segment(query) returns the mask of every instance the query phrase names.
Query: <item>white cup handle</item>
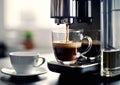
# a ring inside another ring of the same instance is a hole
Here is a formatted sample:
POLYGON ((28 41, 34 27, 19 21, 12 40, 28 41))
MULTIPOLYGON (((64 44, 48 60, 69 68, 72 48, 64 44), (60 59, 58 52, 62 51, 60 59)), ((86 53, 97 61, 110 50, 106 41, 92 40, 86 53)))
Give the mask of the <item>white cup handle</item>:
POLYGON ((45 58, 38 56, 37 56, 34 61, 34 67, 38 67, 44 64, 45 62, 45 58))

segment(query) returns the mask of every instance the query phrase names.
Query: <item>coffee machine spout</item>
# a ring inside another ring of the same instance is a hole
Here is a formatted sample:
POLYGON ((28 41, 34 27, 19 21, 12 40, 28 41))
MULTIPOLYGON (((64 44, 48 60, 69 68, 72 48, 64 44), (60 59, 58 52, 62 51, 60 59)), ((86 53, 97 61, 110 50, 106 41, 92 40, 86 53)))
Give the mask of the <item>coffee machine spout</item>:
POLYGON ((55 23, 58 24, 70 24, 74 22, 74 19, 77 19, 78 22, 83 22, 88 23, 92 22, 92 13, 91 15, 92 11, 92 7, 91 4, 92 6, 92 1, 90 0, 51 0, 51 18, 55 18, 55 23))

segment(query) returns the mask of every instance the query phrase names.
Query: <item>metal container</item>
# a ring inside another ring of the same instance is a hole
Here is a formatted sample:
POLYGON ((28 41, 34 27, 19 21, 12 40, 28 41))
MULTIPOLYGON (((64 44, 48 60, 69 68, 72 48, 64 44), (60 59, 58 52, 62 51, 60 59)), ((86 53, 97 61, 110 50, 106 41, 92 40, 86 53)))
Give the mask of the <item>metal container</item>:
POLYGON ((119 24, 120 20, 120 0, 101 0, 101 18, 102 16, 101 21, 101 28, 102 26, 101 31, 101 52, 102 50, 101 57, 101 76, 110 77, 111 77, 115 76, 120 75, 120 22, 119 24))
POLYGON ((91 0, 51 0, 51 18, 55 18, 55 23, 60 24, 69 23, 67 24, 72 23, 73 23, 73 19, 75 18, 79 19, 80 22, 90 22, 91 18, 91 7, 92 9, 91 4, 91 0))

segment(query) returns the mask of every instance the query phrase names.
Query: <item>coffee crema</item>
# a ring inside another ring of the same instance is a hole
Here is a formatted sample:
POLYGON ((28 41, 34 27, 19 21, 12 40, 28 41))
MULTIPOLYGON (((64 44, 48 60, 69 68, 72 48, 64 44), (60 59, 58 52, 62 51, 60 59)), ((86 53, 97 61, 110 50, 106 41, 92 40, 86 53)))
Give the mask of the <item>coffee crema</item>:
POLYGON ((53 42, 53 45, 54 53, 57 59, 63 61, 72 61, 77 59, 77 55, 80 50, 82 43, 80 42, 63 42, 65 43, 61 42, 53 42))
POLYGON ((75 48, 78 47, 76 48, 81 47, 82 43, 80 42, 53 42, 53 47, 57 47, 70 48, 75 48))

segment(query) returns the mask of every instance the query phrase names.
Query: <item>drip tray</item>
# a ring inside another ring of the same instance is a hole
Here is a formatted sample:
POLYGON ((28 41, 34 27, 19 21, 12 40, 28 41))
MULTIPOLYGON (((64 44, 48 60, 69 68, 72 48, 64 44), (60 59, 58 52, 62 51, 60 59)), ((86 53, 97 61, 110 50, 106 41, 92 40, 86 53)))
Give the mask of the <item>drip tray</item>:
POLYGON ((89 63, 82 65, 67 65, 59 64, 58 62, 54 61, 49 61, 51 62, 47 62, 47 63, 49 70, 54 72, 61 73, 74 73, 81 74, 92 73, 96 73, 100 72, 100 64, 98 63, 89 63))

